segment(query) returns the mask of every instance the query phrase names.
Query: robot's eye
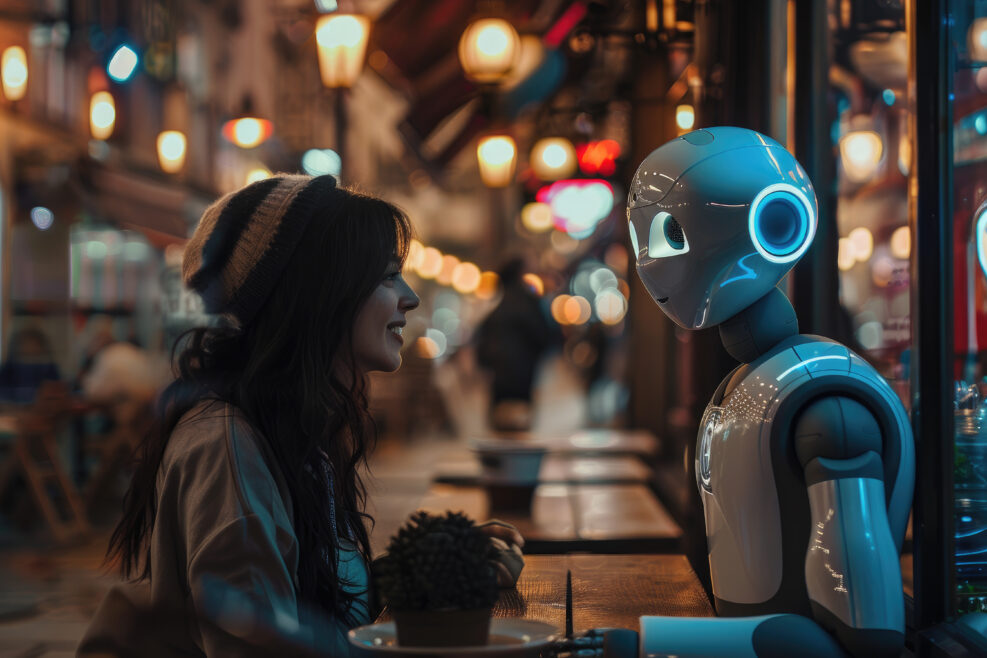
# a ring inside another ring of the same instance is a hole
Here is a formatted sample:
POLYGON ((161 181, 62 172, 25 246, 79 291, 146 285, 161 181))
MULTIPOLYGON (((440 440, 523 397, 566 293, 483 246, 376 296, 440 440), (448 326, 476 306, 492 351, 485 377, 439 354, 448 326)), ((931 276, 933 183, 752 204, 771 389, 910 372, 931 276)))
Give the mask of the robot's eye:
POLYGON ((756 196, 749 211, 749 230, 752 241, 758 252, 766 259, 772 262, 783 263, 794 261, 802 255, 811 243, 815 230, 815 219, 812 206, 801 191, 789 184, 778 184, 767 187, 756 196))
POLYGON ((683 229, 676 219, 668 213, 661 211, 656 214, 652 220, 649 233, 648 256, 652 258, 664 258, 679 255, 689 251, 689 245, 683 229))

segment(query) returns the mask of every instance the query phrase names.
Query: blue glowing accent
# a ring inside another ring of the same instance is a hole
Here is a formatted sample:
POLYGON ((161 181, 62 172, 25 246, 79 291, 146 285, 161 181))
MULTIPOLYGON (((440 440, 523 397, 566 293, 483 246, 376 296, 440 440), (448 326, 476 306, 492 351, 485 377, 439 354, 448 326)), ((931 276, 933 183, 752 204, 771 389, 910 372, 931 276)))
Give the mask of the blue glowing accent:
POLYGON ((724 281, 720 285, 721 288, 731 283, 741 280, 756 279, 757 275, 755 271, 743 263, 755 254, 748 254, 737 262, 737 267, 743 270, 744 273, 730 278, 724 281))
MULTIPOLYGON (((973 520, 971 516, 964 516, 960 518, 961 522, 968 523, 973 521, 971 520, 973 520)), ((978 531, 976 532, 980 532, 982 531, 978 531)))
POLYGON ((776 263, 787 263, 797 260, 808 248, 814 236, 815 230, 815 218, 812 206, 803 192, 792 185, 781 183, 766 187, 754 198, 749 213, 749 230, 752 241, 757 250, 766 260, 776 263))
POLYGON ((890 89, 884 89, 882 93, 882 98, 886 105, 893 106, 895 102, 896 98, 894 91, 890 89))
POLYGON ((628 223, 629 233, 633 249, 634 250, 635 260, 639 260, 638 259, 640 252, 636 230, 632 220, 628 218, 628 223))
POLYGON ((987 240, 985 240, 985 232, 987 232, 987 207, 981 207, 975 223, 975 227, 977 254, 981 269, 987 277, 987 240))
POLYGON ((113 53, 107 65, 107 72, 110 78, 117 82, 125 82, 131 78, 136 70, 139 62, 139 56, 135 49, 126 44, 121 44, 113 53))
POLYGON ((810 363, 825 360, 842 359, 847 361, 847 356, 837 355, 826 355, 824 356, 812 357, 792 366, 784 371, 776 377, 776 381, 780 381, 789 374, 800 367, 806 366, 810 363))
POLYGON ((975 117, 974 122, 974 126, 976 131, 979 135, 983 135, 987 134, 987 114, 981 113, 975 117))

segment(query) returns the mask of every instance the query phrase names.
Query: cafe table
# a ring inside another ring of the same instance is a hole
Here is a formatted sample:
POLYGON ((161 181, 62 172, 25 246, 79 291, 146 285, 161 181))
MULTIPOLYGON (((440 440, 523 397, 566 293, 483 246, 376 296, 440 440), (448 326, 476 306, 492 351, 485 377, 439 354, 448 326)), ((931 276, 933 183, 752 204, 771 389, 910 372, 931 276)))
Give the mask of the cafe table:
POLYGON ((448 510, 462 512, 479 521, 494 517, 515 525, 525 538, 525 551, 529 553, 563 553, 579 551, 597 553, 665 553, 678 551, 683 532, 647 486, 640 484, 541 484, 535 487, 530 504, 513 508, 498 509, 491 506, 490 490, 480 486, 460 486, 434 483, 417 507, 432 513, 441 514, 448 510))
MULTIPOLYGON (((596 628, 623 628, 639 630, 639 617, 643 615, 688 616, 694 617, 713 616, 714 611, 696 575, 684 555, 602 555, 571 554, 567 555, 526 555, 524 568, 515 589, 503 589, 493 611, 495 617, 516 618, 546 622, 562 632, 565 627, 566 572, 572 573, 572 629, 577 633, 596 628)), ((388 620, 386 611, 381 620, 388 620)))
MULTIPOLYGON (((538 482, 544 484, 646 484, 654 478, 654 471, 636 455, 604 455, 594 456, 548 453, 543 457, 538 476, 538 482)), ((480 484, 483 477, 483 468, 474 454, 448 456, 437 465, 433 480, 438 483, 468 486, 480 484)))

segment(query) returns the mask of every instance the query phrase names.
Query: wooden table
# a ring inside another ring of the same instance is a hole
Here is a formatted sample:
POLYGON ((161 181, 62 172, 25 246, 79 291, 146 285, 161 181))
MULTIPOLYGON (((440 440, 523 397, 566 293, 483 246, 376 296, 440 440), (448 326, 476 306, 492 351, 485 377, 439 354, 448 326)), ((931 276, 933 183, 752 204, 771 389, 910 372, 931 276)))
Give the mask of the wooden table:
POLYGON ((513 441, 544 446, 551 454, 580 455, 636 455, 646 459, 656 457, 660 452, 661 445, 659 439, 649 431, 641 429, 623 429, 591 428, 560 436, 543 435, 526 432, 504 433, 472 437, 473 442, 491 440, 495 442, 504 441, 513 441))
MULTIPOLYGON (((503 589, 494 610, 494 616, 544 621, 563 631, 565 624, 565 586, 567 569, 572 571, 573 599, 573 630, 579 632, 595 628, 627 628, 639 631, 639 616, 646 615, 686 616, 713 616, 713 609, 700 583, 683 555, 525 555, 526 564, 515 589, 503 589)), ((385 612, 381 620, 389 618, 385 612)))
POLYGON ((447 510, 460 511, 477 520, 483 520, 494 517, 516 525, 525 538, 525 551, 529 553, 563 553, 577 551, 600 553, 645 553, 678 551, 682 530, 646 486, 640 484, 620 485, 593 485, 543 484, 536 487, 530 508, 526 510, 491 510, 487 490, 478 486, 464 487, 434 483, 418 507, 432 513, 443 513, 447 510))
MULTIPOLYGON (((653 476, 653 471, 637 455, 607 455, 591 456, 547 453, 543 458, 538 477, 539 484, 641 484, 649 482, 653 476)), ((463 486, 479 485, 484 472, 475 455, 471 454, 446 460, 439 464, 433 478, 435 482, 463 486)))

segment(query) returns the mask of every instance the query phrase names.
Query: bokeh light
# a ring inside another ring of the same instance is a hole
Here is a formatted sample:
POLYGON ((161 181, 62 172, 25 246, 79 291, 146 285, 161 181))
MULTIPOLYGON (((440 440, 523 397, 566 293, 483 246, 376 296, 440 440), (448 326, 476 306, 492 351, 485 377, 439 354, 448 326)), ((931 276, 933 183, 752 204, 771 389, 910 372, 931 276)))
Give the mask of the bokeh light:
POLYGON ((484 271, 481 275, 478 287, 475 294, 478 299, 485 300, 492 299, 496 294, 499 283, 499 277, 495 272, 489 271, 484 271))
POLYGON ((549 137, 537 141, 532 149, 530 157, 530 163, 535 174, 540 180, 553 181, 572 175, 577 168, 576 152, 571 142, 567 139, 559 137, 549 137))
POLYGON ((537 295, 540 296, 544 295, 545 285, 541 277, 533 273, 527 273, 522 276, 522 280, 529 289, 537 295))
POLYGON ((28 70, 26 53, 21 46, 10 46, 4 50, 0 62, 0 76, 4 95, 8 100, 15 101, 24 97, 28 78, 28 70))
POLYGON ((421 263, 417 269, 419 276, 425 279, 432 279, 438 276, 442 268, 442 256, 441 252, 433 247, 426 247, 423 252, 421 263))
POLYGON ((309 149, 302 156, 301 164, 304 171, 308 174, 313 176, 326 175, 339 176, 341 171, 341 158, 338 153, 331 149, 309 149))
POLYGON ((553 299, 550 306, 550 311, 553 318, 558 324, 568 324, 565 313, 565 305, 570 298, 570 295, 566 294, 560 294, 553 299))
POLYGON ((624 318, 627 308, 627 302, 623 295, 619 293, 616 289, 606 289, 597 294, 594 304, 597 315, 604 324, 611 325, 617 324, 624 318))
POLYGON ((112 135, 116 117, 114 100, 111 94, 105 91, 100 91, 93 94, 90 107, 90 125, 92 137, 98 140, 103 140, 107 139, 112 135))
POLYGON ((442 285, 451 285, 453 273, 456 267, 460 264, 460 260, 455 256, 446 254, 442 257, 439 271, 435 278, 437 282, 442 285))
POLYGON ((126 44, 122 44, 113 53, 107 65, 107 72, 110 78, 117 82, 125 82, 130 79, 136 70, 139 62, 139 58, 137 52, 130 46, 126 44))
POLYGON ((465 294, 469 294, 475 292, 480 285, 481 277, 481 272, 478 266, 469 262, 465 262, 457 265, 452 272, 452 286, 458 292, 465 294))
POLYGON ((547 231, 553 228, 553 218, 550 206, 545 203, 533 202, 523 205, 521 212, 522 225, 530 231, 534 233, 539 233, 547 231))
POLYGON ((578 295, 569 297, 564 303, 562 308, 562 312, 567 324, 578 325, 586 323, 590 318, 592 314, 592 309, 588 300, 584 297, 578 295))
POLYGON ((168 173, 176 173, 181 170, 185 162, 186 148, 186 137, 182 132, 173 130, 161 132, 157 138, 157 149, 159 164, 162 170, 168 173))
POLYGON ((880 136, 875 131, 867 130, 848 132, 840 139, 839 146, 843 167, 848 179, 854 182, 863 182, 869 180, 875 173, 883 155, 883 143, 880 136))
POLYGON ((44 231, 50 228, 54 221, 54 213, 49 209, 42 206, 36 206, 30 210, 30 217, 33 224, 40 230, 44 231))
POLYGON ((873 236, 870 230, 865 227, 858 227, 850 231, 847 237, 855 259, 862 262, 867 261, 872 255, 874 243, 873 236))
POLYGON ((271 177, 272 173, 270 170, 262 166, 256 166, 249 170, 246 175, 246 184, 248 184, 269 178, 271 177))
POLYGON ((911 248, 911 240, 909 226, 901 226, 894 230, 890 239, 890 249, 891 253, 895 258, 904 259, 909 259, 911 248))
POLYGON ((411 271, 417 272, 421 265, 424 259, 424 245, 416 239, 411 239, 408 250, 408 254, 404 264, 404 270, 411 271))
POLYGON ((838 247, 838 266, 841 271, 847 271, 853 268, 857 261, 854 254, 854 250, 848 238, 839 238, 838 247))
POLYGON ((695 123, 695 115, 694 106, 687 104, 683 104, 676 107, 676 123, 680 131, 683 132, 691 131, 695 123))

